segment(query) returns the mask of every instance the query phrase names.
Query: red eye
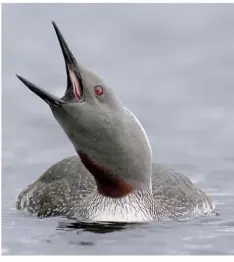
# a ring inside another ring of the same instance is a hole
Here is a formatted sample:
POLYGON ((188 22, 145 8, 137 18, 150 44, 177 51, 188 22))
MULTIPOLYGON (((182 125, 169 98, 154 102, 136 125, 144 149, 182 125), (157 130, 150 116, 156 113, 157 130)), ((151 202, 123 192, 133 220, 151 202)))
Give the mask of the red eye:
POLYGON ((101 96, 103 93, 103 88, 100 86, 95 86, 94 89, 95 93, 97 96, 101 96))

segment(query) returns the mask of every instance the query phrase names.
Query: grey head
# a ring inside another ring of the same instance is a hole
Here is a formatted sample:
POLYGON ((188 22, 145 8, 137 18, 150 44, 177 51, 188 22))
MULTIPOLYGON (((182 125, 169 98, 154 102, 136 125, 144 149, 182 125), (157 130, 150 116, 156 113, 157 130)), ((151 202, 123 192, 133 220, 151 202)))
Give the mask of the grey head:
POLYGON ((44 100, 50 107, 55 118, 63 129, 70 140, 86 168, 91 172, 95 179, 99 193, 108 197, 122 197, 136 190, 145 189, 151 187, 152 156, 150 145, 146 134, 143 128, 135 116, 126 108, 118 97, 114 92, 102 79, 79 64, 77 62, 70 50, 61 33, 53 21, 53 25, 59 41, 65 61, 67 77, 67 85, 65 93, 63 97, 59 98, 53 95, 18 75, 17 76, 28 88, 44 100))

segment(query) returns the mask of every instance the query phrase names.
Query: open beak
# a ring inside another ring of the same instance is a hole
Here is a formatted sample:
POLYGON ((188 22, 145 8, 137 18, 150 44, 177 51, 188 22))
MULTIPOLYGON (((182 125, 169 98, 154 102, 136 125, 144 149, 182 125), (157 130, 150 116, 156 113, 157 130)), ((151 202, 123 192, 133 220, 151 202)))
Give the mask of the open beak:
POLYGON ((65 103, 64 101, 50 93, 39 87, 22 77, 16 74, 17 77, 33 92, 43 99, 44 101, 50 105, 53 105, 60 106, 60 105, 65 103))
POLYGON ((46 102, 50 105, 60 106, 60 105, 65 103, 67 102, 80 101, 83 97, 83 87, 82 80, 79 68, 75 59, 67 45, 61 33, 58 28, 54 22, 52 22, 53 25, 60 44, 61 48, 64 58, 66 66, 67 80, 67 88, 64 97, 62 98, 61 99, 51 94, 43 89, 39 87, 22 77, 18 75, 16 75, 29 89, 40 97, 46 102))

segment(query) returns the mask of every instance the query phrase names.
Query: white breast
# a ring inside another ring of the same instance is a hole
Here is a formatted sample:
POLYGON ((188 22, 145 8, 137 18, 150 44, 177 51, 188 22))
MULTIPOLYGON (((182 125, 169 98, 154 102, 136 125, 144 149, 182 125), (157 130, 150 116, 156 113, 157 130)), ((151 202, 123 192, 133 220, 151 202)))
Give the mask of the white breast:
POLYGON ((145 202, 144 198, 140 197, 139 199, 135 194, 131 194, 125 197, 121 198, 115 198, 105 197, 100 195, 96 190, 88 196, 81 205, 81 207, 77 210, 77 214, 87 218, 93 221, 120 222, 146 222, 153 221, 153 218, 150 212, 150 202, 145 202))

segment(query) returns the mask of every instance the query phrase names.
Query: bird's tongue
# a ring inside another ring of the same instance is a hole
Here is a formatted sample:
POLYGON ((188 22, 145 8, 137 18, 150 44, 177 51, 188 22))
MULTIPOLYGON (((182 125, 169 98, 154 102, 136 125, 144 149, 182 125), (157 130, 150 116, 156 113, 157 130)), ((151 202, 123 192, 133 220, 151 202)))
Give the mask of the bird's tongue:
POLYGON ((78 80, 74 72, 74 70, 73 72, 70 68, 69 71, 69 76, 72 84, 73 92, 75 97, 78 101, 81 100, 81 88, 78 80))

